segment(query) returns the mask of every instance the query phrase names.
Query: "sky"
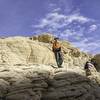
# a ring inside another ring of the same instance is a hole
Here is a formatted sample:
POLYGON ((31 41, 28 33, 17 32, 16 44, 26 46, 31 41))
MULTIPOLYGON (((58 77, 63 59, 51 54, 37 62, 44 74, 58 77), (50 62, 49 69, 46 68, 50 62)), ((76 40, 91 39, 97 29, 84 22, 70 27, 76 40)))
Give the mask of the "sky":
POLYGON ((43 33, 50 33, 61 38, 62 39, 70 41, 72 44, 79 48, 83 51, 95 54, 100 53, 100 8, 100 0, 0 0, 0 37, 17 36, 31 36, 43 33))

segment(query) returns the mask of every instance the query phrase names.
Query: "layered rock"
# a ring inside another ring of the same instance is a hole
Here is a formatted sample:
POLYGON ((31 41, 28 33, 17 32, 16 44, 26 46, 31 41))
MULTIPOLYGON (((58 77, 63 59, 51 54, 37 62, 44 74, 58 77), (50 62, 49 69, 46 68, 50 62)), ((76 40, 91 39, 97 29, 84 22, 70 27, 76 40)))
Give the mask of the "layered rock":
MULTIPOLYGON (((32 63, 47 64, 51 64, 55 65, 56 63, 54 55, 52 51, 52 45, 51 43, 47 43, 43 42, 46 40, 40 41, 42 42, 30 40, 28 38, 22 37, 14 37, 12 38, 0 39, 0 63, 14 64, 27 64, 31 63, 32 65, 32 63)), ((91 57, 87 54, 82 52, 78 49, 72 46, 69 42, 65 41, 60 41, 62 45, 62 51, 64 59, 64 64, 65 62, 66 66, 80 66, 80 67, 84 66, 84 63, 91 57)), ((39 36, 39 37, 44 39, 44 37, 43 36, 39 36)), ((48 37, 50 37, 49 35, 48 37)), ((46 39, 46 36, 45 37, 46 39)), ((49 39, 48 40, 49 42, 49 39)))
POLYGON ((22 64, 37 63, 48 64, 52 63, 55 64, 55 59, 52 51, 44 45, 41 43, 29 40, 29 39, 21 37, 15 37, 13 38, 1 39, 0 42, 0 63, 13 64, 11 65, 16 64, 22 64))
POLYGON ((92 59, 92 60, 94 63, 97 70, 100 71, 100 54, 95 55, 92 59))
POLYGON ((45 34, 36 35, 32 37, 29 38, 34 41, 35 40, 40 41, 38 42, 43 42, 48 43, 52 41, 54 37, 52 34, 48 33, 43 33, 45 34))
MULTIPOLYGON (((64 59, 64 64, 65 62, 66 66, 72 66, 70 67, 77 66, 75 67, 80 66, 80 67, 84 66, 84 63, 85 65, 86 61, 92 58, 92 56, 83 52, 82 52, 77 48, 75 47, 67 41, 61 40, 58 41, 61 43, 62 47, 62 51, 64 59)), ((40 36, 35 36, 31 37, 31 40, 36 41, 37 39, 38 42, 42 42, 42 44, 45 43, 43 44, 51 50, 52 46, 52 44, 50 44, 50 41, 54 39, 54 35, 53 37, 52 34, 51 34, 45 33, 47 34, 38 35, 40 36)))
POLYGON ((69 42, 60 40, 60 41, 62 45, 62 52, 64 59, 63 68, 57 69, 56 63, 54 55, 52 51, 52 44, 49 42, 54 38, 50 35, 39 35, 39 38, 38 35, 35 39, 31 38, 31 41, 29 38, 25 37, 17 37, 2 39, 0 39, 0 100, 100 100, 99 92, 100 90, 100 75, 95 69, 91 69, 92 74, 87 77, 85 73, 84 66, 85 62, 90 59, 91 59, 91 56, 81 51, 70 44, 69 42))
POLYGON ((98 91, 100 91, 99 86, 99 84, 97 84, 97 80, 90 80, 94 78, 91 76, 90 75, 90 79, 89 78, 85 76, 85 72, 83 70, 79 69, 75 70, 71 69, 63 69, 65 68, 59 69, 55 69, 50 66, 35 64, 33 65, 17 65, 13 66, 5 65, 0 65, 0 95, 1 99, 0 100, 67 100, 99 100, 100 98, 98 91))

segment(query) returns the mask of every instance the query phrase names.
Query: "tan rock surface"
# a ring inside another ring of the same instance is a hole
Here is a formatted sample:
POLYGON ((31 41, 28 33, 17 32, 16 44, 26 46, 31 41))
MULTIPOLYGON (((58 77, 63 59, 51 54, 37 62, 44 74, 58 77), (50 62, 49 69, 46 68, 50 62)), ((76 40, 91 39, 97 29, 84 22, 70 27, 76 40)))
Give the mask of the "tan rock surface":
MULTIPOLYGON (((71 100, 89 100, 86 98, 91 98, 91 100, 99 100, 100 98, 100 96, 97 94, 94 93, 100 90, 96 90, 99 89, 99 84, 97 82, 98 79, 95 79, 97 78, 92 76, 94 75, 87 77, 85 75, 85 71, 84 74, 82 69, 76 69, 78 70, 72 69, 67 69, 63 68, 59 69, 55 69, 48 65, 37 64, 33 64, 31 65, 17 65, 13 66, 5 65, 0 65, 0 69, 3 69, 1 70, 0 71, 0 97, 3 98, 4 98, 5 96, 6 100, 59 100, 66 100, 64 99, 71 100), (94 77, 95 80, 93 80, 94 77), (83 72, 81 73, 78 72, 83 72)), ((95 75, 97 74, 100 75, 97 72, 95 75)), ((5 100, 3 99, 2 99, 0 100, 5 100)), ((98 81, 100 82, 100 80, 98 81)))
MULTIPOLYGON (((42 36, 41 42, 35 40, 35 41, 28 39, 30 38, 24 37, 14 37, 12 38, 0 39, 0 100, 100 100, 99 92, 97 91, 100 91, 100 75, 95 69, 91 69, 91 75, 87 77, 85 73, 84 66, 85 62, 92 57, 87 54, 82 52, 78 49, 74 47, 68 42, 64 41, 60 41, 63 47, 62 51, 64 58, 63 68, 54 68, 51 66, 57 67, 56 64, 54 55, 51 49, 52 45, 47 42, 45 42, 43 37, 42 36)), ((48 38, 49 41, 52 38, 48 38)))
POLYGON ((34 63, 38 63, 47 64, 54 63, 55 65, 55 61, 54 57, 53 52, 49 50, 46 46, 42 45, 42 43, 32 41, 26 38, 20 37, 15 37, 13 38, 1 39, 0 42, 0 63, 15 64, 23 64, 34 63))
POLYGON ((95 55, 93 59, 92 59, 95 64, 96 69, 99 71, 100 71, 100 54, 96 54, 98 55, 95 55))

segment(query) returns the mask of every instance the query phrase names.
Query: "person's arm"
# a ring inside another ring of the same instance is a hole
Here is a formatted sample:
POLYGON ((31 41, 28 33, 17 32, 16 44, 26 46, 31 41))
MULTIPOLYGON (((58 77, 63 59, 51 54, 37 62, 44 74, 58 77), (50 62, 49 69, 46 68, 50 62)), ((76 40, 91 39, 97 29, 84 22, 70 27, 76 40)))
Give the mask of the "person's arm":
POLYGON ((53 40, 49 42, 52 44, 55 42, 53 40))
POLYGON ((54 53, 53 43, 55 42, 53 40, 49 42, 52 44, 52 50, 54 53))
POLYGON ((90 65, 91 67, 95 67, 94 66, 91 62, 90 65))
POLYGON ((86 63, 84 67, 85 70, 88 69, 88 65, 86 63))
POLYGON ((52 49, 53 53, 55 51, 53 47, 52 49))
POLYGON ((62 50, 61 46, 60 48, 59 48, 61 52, 62 50))

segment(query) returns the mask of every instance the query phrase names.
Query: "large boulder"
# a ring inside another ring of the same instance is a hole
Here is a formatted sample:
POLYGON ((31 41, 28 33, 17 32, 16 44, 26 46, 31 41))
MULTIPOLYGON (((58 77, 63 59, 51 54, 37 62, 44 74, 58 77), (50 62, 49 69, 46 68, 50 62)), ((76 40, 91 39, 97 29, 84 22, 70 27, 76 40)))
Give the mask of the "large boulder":
POLYGON ((100 72, 100 54, 95 55, 92 59, 92 61, 93 61, 95 66, 98 72, 99 70, 100 72))
POLYGON ((32 40, 36 40, 40 42, 44 42, 47 43, 51 42, 54 38, 54 36, 52 34, 48 33, 43 33, 45 34, 36 35, 29 38, 32 40))
POLYGON ((13 64, 26 64, 33 63, 48 64, 54 64, 56 63, 55 60, 53 52, 49 48, 45 46, 41 43, 34 41, 29 40, 28 38, 20 37, 14 37, 12 38, 1 39, 0 42, 0 63, 13 64))
POLYGON ((67 41, 60 41, 62 46, 63 58, 64 56, 64 61, 68 66, 72 67, 75 66, 73 67, 78 66, 81 68, 83 68, 86 62, 87 61, 93 57, 88 54, 81 51, 77 48, 75 47, 67 41))
POLYGON ((41 42, 49 43, 52 39, 53 41, 54 36, 53 38, 53 35, 49 34, 43 34, 38 36, 38 41, 41 42))
MULTIPOLYGON (((83 52, 82 52, 77 48, 72 45, 72 44, 67 41, 61 40, 58 41, 61 43, 62 47, 62 52, 64 60, 64 64, 66 64, 66 66, 71 66, 72 68, 73 64, 75 66, 80 66, 82 69, 84 66, 84 65, 86 62, 87 61, 92 58, 92 56, 83 52)), ((50 44, 50 41, 54 39, 54 36, 51 34, 45 33, 47 34, 43 34, 31 37, 31 40, 36 41, 42 42, 43 45, 47 47, 51 50, 52 46, 52 44, 50 44)))
POLYGON ((85 62, 91 58, 91 56, 81 51, 70 44, 69 42, 60 40, 62 47, 62 52, 64 59, 63 68, 54 68, 52 67, 57 67, 55 59, 54 54, 52 51, 52 46, 53 45, 48 42, 52 40, 47 35, 43 36, 41 35, 39 39, 39 36, 35 38, 35 40, 31 38, 31 41, 29 38, 25 37, 14 37, 10 38, 0 39, 0 100, 100 100, 100 97, 98 91, 100 91, 100 75, 97 71, 93 70, 91 70, 92 74, 87 77, 84 70, 83 69, 85 62))
MULTIPOLYGON (((10 38, 0 39, 0 63, 15 64, 27 64, 32 63, 30 64, 34 63, 47 64, 51 64, 56 65, 55 57, 53 52, 52 51, 52 44, 50 43, 45 42, 47 41, 51 41, 51 38, 52 36, 48 34, 44 35, 46 34, 42 35, 37 36, 40 37, 38 41, 32 40, 28 39, 30 38, 24 37, 14 37, 10 38)), ((72 46, 69 42, 60 40, 62 47, 62 52, 64 59, 64 64, 66 64, 68 66, 80 66, 82 68, 87 60, 91 58, 90 57, 88 54, 82 52, 78 49, 72 46)))
MULTIPOLYGON (((70 69, 72 68, 67 69, 61 68, 63 69, 55 69, 50 66, 41 64, 23 65, 13 65, 1 64, 0 67, 0 100, 100 100, 99 92, 97 91, 100 91, 99 85, 96 80, 92 80, 96 78, 94 77, 93 79, 92 75, 90 79, 85 76, 85 74, 83 74, 83 70, 81 69, 70 69)), ((94 74, 99 74, 97 73, 96 73, 94 74)))

